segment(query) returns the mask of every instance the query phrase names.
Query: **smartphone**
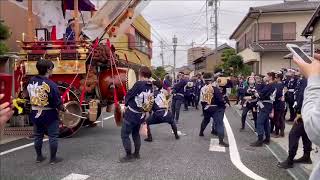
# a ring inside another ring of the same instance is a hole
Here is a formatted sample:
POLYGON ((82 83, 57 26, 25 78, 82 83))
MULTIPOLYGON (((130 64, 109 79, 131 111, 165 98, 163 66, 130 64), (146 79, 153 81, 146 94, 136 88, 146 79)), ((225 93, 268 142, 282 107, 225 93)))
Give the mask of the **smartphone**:
POLYGON ((0 73, 0 94, 4 94, 4 98, 0 100, 0 104, 4 103, 5 102, 9 102, 10 104, 11 100, 12 86, 12 75, 3 73, 0 73))
POLYGON ((293 54, 295 56, 300 60, 310 64, 312 63, 312 61, 311 57, 306 54, 300 47, 294 44, 287 44, 286 46, 293 54))

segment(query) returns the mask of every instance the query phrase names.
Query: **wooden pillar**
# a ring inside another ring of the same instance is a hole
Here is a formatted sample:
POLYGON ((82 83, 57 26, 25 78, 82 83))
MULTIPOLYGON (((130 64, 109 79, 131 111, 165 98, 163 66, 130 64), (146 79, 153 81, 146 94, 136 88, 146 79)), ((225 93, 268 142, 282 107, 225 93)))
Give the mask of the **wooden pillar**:
POLYGON ((27 41, 33 41, 34 39, 34 30, 33 19, 33 15, 32 0, 28 0, 28 4, 27 19, 27 41))
POLYGON ((74 0, 74 10, 75 26, 75 40, 78 41, 79 41, 79 34, 80 30, 79 25, 79 17, 78 4, 78 0, 74 0))

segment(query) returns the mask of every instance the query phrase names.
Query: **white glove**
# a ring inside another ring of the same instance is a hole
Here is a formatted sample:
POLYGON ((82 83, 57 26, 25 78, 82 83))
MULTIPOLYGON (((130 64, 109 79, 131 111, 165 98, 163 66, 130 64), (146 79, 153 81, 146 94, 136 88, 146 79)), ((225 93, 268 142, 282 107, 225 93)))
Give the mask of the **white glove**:
POLYGON ((297 105, 297 101, 295 101, 293 105, 293 107, 294 109, 297 105))

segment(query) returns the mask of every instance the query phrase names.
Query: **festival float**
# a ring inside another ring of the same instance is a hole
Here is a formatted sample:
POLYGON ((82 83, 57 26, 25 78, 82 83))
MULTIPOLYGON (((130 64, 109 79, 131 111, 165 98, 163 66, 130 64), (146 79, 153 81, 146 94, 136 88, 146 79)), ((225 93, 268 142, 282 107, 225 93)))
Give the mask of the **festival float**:
POLYGON ((114 111, 116 125, 120 127, 122 114, 121 107, 127 90, 131 88, 137 79, 135 70, 130 67, 126 55, 124 60, 118 58, 115 52, 117 51, 112 44, 112 40, 120 33, 124 32, 143 8, 147 5, 148 1, 134 0, 112 1, 106 1, 100 9, 96 10, 89 0, 77 0, 47 1, 48 4, 44 5, 45 1, 37 1, 27 0, 27 7, 28 27, 26 35, 23 33, 21 38, 18 42, 21 49, 14 63, 15 66, 14 77, 15 90, 16 98, 12 101, 16 108, 15 117, 26 117, 21 115, 30 113, 30 107, 27 96, 26 87, 30 78, 37 74, 36 65, 37 61, 42 58, 52 60, 55 66, 52 77, 49 78, 57 83, 67 112, 60 114, 60 137, 70 137, 79 131, 83 125, 96 126, 96 121, 100 115, 103 107, 110 111, 114 111), (62 38, 57 38, 58 31, 62 29, 51 22, 53 16, 49 17, 44 14, 41 20, 45 28, 37 28, 34 32, 32 14, 36 5, 46 7, 40 11, 50 12, 52 8, 59 10, 58 2, 63 4, 61 9, 64 14, 65 9, 72 10, 74 19, 74 39, 70 40, 65 36, 62 38), (81 29, 79 25, 79 14, 83 11, 90 11, 92 16, 88 21, 81 29))

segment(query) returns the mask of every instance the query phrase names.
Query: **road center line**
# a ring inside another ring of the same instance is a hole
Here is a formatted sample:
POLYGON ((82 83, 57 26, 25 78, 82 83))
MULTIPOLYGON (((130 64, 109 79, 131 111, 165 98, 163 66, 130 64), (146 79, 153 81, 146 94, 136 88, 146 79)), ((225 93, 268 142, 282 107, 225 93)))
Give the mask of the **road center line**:
POLYGON ((239 153, 234 135, 231 127, 225 114, 224 117, 224 122, 227 133, 228 139, 230 146, 229 145, 230 158, 233 164, 242 172, 247 176, 255 180, 266 180, 266 179, 258 175, 245 166, 242 162, 240 158, 240 154, 239 153))
MULTIPOLYGON (((9 153, 19 150, 29 147, 34 145, 34 143, 28 143, 30 144, 25 144, 25 145, 14 148, 0 153, 0 156, 2 156, 9 153)), ((48 140, 48 139, 44 139, 43 142, 49 141, 48 140)))
POLYGON ((85 175, 72 173, 67 176, 61 179, 62 180, 84 180, 90 177, 87 175, 85 175))

